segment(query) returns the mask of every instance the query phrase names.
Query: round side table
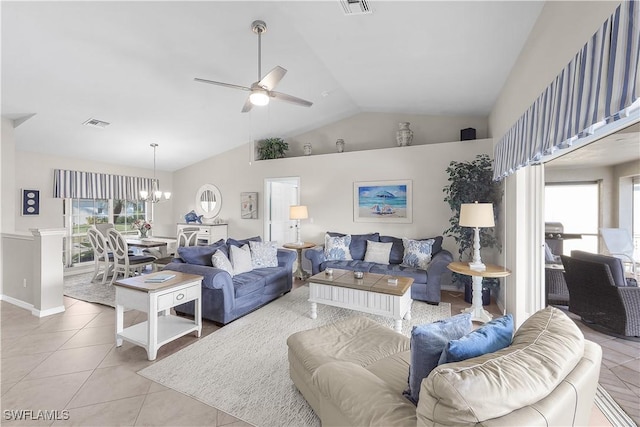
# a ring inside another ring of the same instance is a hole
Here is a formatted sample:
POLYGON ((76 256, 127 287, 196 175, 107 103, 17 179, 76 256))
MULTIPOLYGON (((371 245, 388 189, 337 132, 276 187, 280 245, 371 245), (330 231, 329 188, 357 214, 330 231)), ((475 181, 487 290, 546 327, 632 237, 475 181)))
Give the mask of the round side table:
POLYGON ((283 247, 289 249, 295 249, 297 252, 298 264, 296 272, 293 275, 301 280, 306 280, 310 276, 307 272, 302 269, 302 250, 311 248, 316 246, 316 244, 308 242, 302 242, 301 244, 295 243, 289 243, 283 244, 283 247))

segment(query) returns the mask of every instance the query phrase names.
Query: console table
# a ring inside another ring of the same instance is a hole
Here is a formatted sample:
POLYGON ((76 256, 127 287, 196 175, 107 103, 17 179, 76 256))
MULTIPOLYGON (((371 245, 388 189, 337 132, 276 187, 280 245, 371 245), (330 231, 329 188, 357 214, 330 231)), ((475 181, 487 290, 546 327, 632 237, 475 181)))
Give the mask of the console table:
POLYGON ((209 245, 221 239, 226 240, 228 237, 228 224, 209 224, 187 223, 177 223, 177 236, 183 228, 198 228, 197 239, 198 244, 202 244, 209 245))
POLYGON ((483 309, 482 302, 482 278, 485 277, 497 278, 510 276, 511 272, 504 267, 491 264, 486 264, 486 269, 481 271, 477 270, 472 270, 467 262, 453 262, 448 265, 449 270, 454 272, 472 277, 472 283, 473 295, 471 307, 463 310, 463 312, 472 314, 472 321, 476 321, 485 323, 491 320, 493 316, 487 311, 483 309))

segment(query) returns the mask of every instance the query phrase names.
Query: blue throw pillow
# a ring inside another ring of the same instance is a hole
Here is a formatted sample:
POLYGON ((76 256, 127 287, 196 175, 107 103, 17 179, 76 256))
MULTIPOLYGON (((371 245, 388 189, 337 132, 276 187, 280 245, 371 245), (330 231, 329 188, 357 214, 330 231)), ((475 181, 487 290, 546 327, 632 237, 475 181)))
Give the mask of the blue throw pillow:
MULTIPOLYGON (((367 245, 367 241, 379 242, 379 233, 375 232, 376 233, 362 234, 350 234, 351 238, 349 245, 349 251, 351 256, 353 260, 363 260, 365 256, 367 245)), ((331 237, 343 237, 347 235, 342 233, 332 232, 326 232, 331 237)))
POLYGON ((409 371, 408 387, 403 394, 417 406, 421 383, 438 364, 442 351, 450 340, 458 339, 469 333, 472 330, 471 313, 464 313, 455 316, 428 324, 422 325, 414 326, 412 330, 410 343, 411 349, 411 359, 409 371))
POLYGON ((227 241, 227 245, 229 246, 233 245, 234 246, 241 247, 245 245, 246 244, 248 245, 250 241, 259 242, 263 241, 262 240, 260 236, 256 236, 245 239, 239 240, 237 240, 232 238, 228 238, 227 241))
POLYGON ((227 247, 223 238, 218 241, 208 246, 198 246, 178 247, 177 251, 179 256, 187 263, 191 264, 207 266, 213 266, 211 258, 214 253, 219 249, 227 255, 228 255, 227 247))
POLYGON ((511 314, 506 315, 493 320, 464 336, 458 339, 450 341, 445 348, 440 358, 439 364, 455 362, 460 361, 494 352, 507 347, 511 344, 514 330, 513 318, 511 314))

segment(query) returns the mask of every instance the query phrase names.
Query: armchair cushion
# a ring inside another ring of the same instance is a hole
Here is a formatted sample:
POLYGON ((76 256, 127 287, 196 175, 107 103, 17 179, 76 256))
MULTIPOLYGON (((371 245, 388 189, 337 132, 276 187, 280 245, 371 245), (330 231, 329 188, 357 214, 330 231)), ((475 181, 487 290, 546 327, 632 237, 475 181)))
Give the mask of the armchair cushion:
POLYGON ((573 250, 571 253, 571 257, 580 260, 601 263, 608 265, 614 281, 615 286, 628 286, 624 276, 624 268, 621 260, 617 258, 605 255, 591 253, 583 251, 573 250))
POLYGON ((497 351, 503 349, 511 344, 514 329, 513 318, 511 314, 506 315, 493 320, 457 340, 451 340, 446 346, 440 357, 439 364, 462 361, 470 358, 497 351))
POLYGON ((409 370, 409 383, 408 387, 403 394, 416 405, 418 402, 422 380, 427 377, 432 370, 437 366, 441 355, 445 347, 450 340, 458 339, 469 333, 472 330, 471 313, 464 313, 445 319, 428 324, 413 327, 411 334, 410 349, 411 347, 411 362, 409 370))

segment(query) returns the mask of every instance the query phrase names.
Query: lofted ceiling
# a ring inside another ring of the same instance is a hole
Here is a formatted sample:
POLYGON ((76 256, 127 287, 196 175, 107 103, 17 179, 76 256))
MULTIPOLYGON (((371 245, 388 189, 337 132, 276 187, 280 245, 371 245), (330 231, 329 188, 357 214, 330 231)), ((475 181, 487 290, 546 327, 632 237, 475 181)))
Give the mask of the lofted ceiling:
POLYGON ((345 16, 339 0, 318 1, 244 1, 19 2, 1 1, 2 71, 2 115, 15 120, 16 149, 149 168, 152 162, 151 142, 158 143, 158 169, 172 171, 249 142, 269 136, 292 136, 362 112, 379 112, 442 115, 488 116, 545 2, 536 1, 369 1, 373 14, 345 16), (262 39, 262 74, 279 65, 289 70, 276 90, 314 102, 310 109, 272 100, 267 107, 254 107, 250 113, 241 113, 247 92, 193 82, 195 77, 249 86, 257 80, 257 38, 249 26, 257 18, 265 21, 268 28, 262 39), (82 125, 91 117, 111 124, 103 129, 82 125))

